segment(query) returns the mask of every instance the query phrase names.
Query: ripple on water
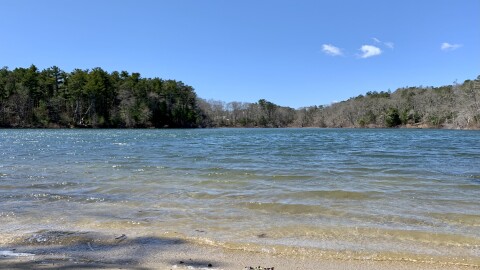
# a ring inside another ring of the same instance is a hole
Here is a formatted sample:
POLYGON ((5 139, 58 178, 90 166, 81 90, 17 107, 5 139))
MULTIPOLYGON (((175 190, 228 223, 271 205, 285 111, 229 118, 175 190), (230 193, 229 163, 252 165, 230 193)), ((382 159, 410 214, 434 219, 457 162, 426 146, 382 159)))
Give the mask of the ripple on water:
POLYGON ((472 258, 479 258, 480 219, 478 215, 480 180, 480 149, 477 132, 443 131, 299 129, 254 129, 198 130, 0 130, 1 167, 0 180, 1 229, 32 231, 42 228, 66 227, 59 233, 41 231, 36 239, 44 239, 48 242, 63 241, 82 241, 82 235, 66 233, 75 229, 109 230, 114 229, 148 232, 160 230, 179 231, 188 236, 197 235, 195 229, 202 230, 212 242, 225 242, 246 248, 256 245, 270 251, 274 249, 292 253, 311 248, 341 253, 368 251, 371 258, 390 258, 389 251, 397 254, 408 253, 407 259, 422 255, 450 254, 472 258))
POLYGON ((430 217, 431 216, 441 221, 454 225, 459 225, 476 227, 480 227, 480 214, 476 214, 456 213, 430 213, 430 217))
POLYGON ((315 199, 319 200, 323 199, 336 200, 372 200, 381 199, 384 193, 375 191, 363 191, 365 192, 357 191, 335 190, 314 190, 312 191, 288 192, 278 197, 282 198, 303 199, 315 199))
POLYGON ((319 205, 295 204, 280 203, 266 202, 248 202, 246 203, 242 203, 243 206, 248 209, 268 213, 282 215, 282 214, 297 215, 308 215, 331 216, 341 216, 346 214, 343 211, 319 205))

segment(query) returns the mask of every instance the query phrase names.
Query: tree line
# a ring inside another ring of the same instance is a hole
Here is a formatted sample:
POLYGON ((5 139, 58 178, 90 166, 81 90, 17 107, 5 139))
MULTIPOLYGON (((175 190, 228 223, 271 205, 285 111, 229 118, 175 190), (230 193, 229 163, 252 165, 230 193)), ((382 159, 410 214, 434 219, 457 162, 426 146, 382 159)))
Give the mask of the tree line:
POLYGON ((264 99, 254 103, 242 102, 228 102, 201 99, 197 96, 193 88, 180 81, 155 78, 142 78, 140 74, 116 71, 109 73, 100 68, 88 70, 76 69, 69 73, 55 66, 40 71, 35 65, 25 68, 17 68, 10 70, 6 67, 0 69, 0 127, 114 127, 118 128, 211 127, 393 127, 452 128, 471 129, 480 128, 480 75, 476 79, 439 87, 408 87, 400 88, 393 92, 371 92, 340 102, 327 105, 317 105, 295 109, 278 105, 264 99))
POLYGON ((466 129, 480 129, 480 75, 474 80, 467 80, 460 84, 455 82, 451 85, 436 87, 408 87, 400 88, 393 92, 389 91, 371 91, 344 101, 327 105, 317 105, 295 109, 279 106, 263 99, 255 103, 232 102, 228 103, 212 100, 200 100, 199 105, 209 121, 209 126, 226 127, 313 127, 336 128, 374 128, 397 127, 466 129))
POLYGON ((196 104, 197 98, 193 88, 179 81, 169 80, 142 78, 139 73, 129 73, 125 71, 109 73, 100 68, 94 68, 90 70, 76 69, 69 73, 62 70, 55 66, 39 71, 36 66, 32 65, 28 68, 17 68, 10 70, 5 67, 0 70, 0 127, 158 127, 197 127, 202 121, 202 115, 196 104))

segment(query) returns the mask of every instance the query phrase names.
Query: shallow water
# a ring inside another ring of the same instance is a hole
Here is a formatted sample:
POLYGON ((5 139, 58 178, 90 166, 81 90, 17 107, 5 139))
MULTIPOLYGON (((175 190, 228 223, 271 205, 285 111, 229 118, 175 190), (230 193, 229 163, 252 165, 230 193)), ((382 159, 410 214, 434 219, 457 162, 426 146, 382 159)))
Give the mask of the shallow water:
POLYGON ((42 230, 118 231, 141 234, 173 234, 190 240, 229 248, 287 254, 387 260, 418 260, 480 265, 480 131, 431 130, 287 129, 196 129, 192 130, 0 130, 0 244, 7 244, 12 237, 42 230))

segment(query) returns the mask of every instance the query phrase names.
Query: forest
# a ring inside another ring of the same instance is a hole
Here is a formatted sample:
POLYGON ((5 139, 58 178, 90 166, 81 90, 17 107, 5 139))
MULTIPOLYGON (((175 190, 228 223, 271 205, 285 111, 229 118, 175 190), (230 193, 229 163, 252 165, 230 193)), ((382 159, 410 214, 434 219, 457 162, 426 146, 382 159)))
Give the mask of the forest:
POLYGON ((439 87, 404 87, 393 91, 371 91, 341 102, 325 105, 316 105, 296 109, 278 105, 264 99, 254 103, 242 102, 228 102, 202 99, 197 96, 193 87, 176 80, 165 80, 158 78, 144 78, 138 73, 130 73, 126 71, 114 71, 110 73, 98 67, 88 70, 76 69, 71 72, 66 72, 55 66, 40 71, 34 64, 27 68, 16 68, 12 70, 6 67, 0 68, 0 127, 7 128, 181 128, 208 127, 314 127, 337 128, 372 128, 395 127, 424 128, 480 129, 480 75, 476 79, 439 87))

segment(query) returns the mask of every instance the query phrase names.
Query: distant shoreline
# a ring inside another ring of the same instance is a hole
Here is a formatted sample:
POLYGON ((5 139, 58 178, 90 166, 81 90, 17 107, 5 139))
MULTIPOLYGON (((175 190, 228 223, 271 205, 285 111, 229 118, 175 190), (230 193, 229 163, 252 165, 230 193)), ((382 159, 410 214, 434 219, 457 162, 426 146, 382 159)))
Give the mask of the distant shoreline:
POLYGON ((390 128, 399 127, 457 129, 480 129, 480 76, 473 80, 467 80, 462 83, 435 87, 406 87, 391 91, 369 91, 346 100, 325 105, 312 105, 295 109, 287 106, 279 105, 262 98, 255 102, 207 100, 197 96, 194 87, 187 85, 180 81, 157 78, 144 78, 138 73, 130 73, 126 71, 107 72, 101 68, 86 70, 76 69, 71 72, 66 72, 55 66, 40 71, 34 64, 27 68, 0 69, 0 127, 47 128, 177 128, 232 127, 286 127, 369 128, 373 127, 390 128))
POLYGON ((32 130, 36 129, 47 130, 109 130, 174 130, 184 130, 207 129, 364 129, 368 130, 381 129, 389 129, 393 130, 397 129, 432 130, 480 130, 480 128, 478 127, 458 128, 460 127, 439 127, 407 125, 408 126, 386 127, 297 127, 293 126, 289 127, 225 127, 162 127, 158 128, 154 127, 0 127, 0 130, 32 130))

